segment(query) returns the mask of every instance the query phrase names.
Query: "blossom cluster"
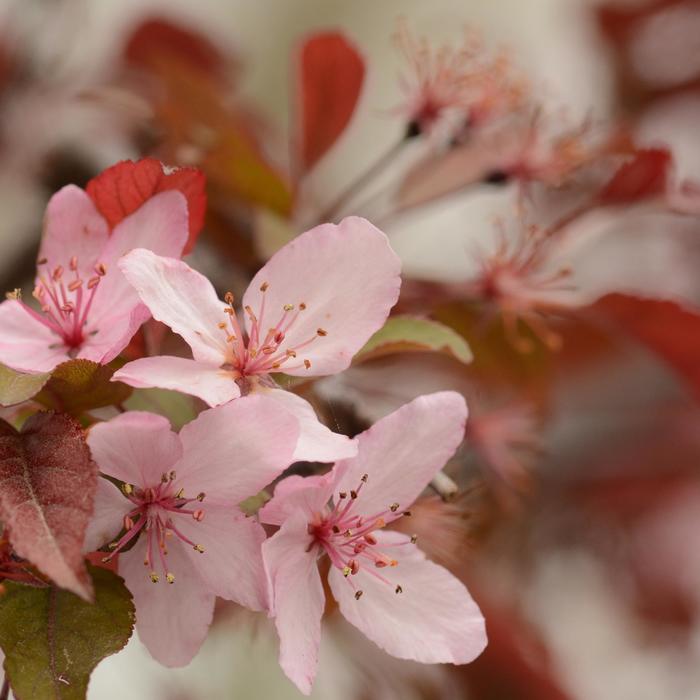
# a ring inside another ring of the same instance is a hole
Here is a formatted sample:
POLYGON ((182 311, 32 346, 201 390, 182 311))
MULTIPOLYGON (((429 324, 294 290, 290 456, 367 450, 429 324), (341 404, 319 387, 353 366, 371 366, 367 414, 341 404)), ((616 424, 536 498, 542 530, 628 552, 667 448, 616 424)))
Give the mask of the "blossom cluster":
POLYGON ((353 217, 307 231, 278 251, 254 277, 239 303, 229 291, 221 301, 209 280, 179 258, 188 239, 188 201, 177 189, 153 195, 112 228, 87 192, 70 185, 54 195, 48 206, 31 305, 17 292, 0 305, 0 363, 28 375, 49 372, 68 360, 83 359, 106 365, 120 355, 149 317, 166 325, 189 345, 192 357, 150 356, 123 363, 110 379, 134 387, 158 387, 196 396, 208 406, 176 434, 167 418, 147 411, 124 410, 87 428, 87 445, 100 473, 82 552, 98 552, 103 566, 115 566, 134 598, 138 635, 155 659, 168 666, 187 665, 204 641, 219 597, 273 616, 280 639, 280 664, 288 676, 305 694, 311 690, 316 671, 326 593, 322 573, 344 617, 380 647, 396 657, 431 663, 472 661, 486 645, 483 616, 464 585, 446 569, 427 560, 413 537, 391 527, 396 521, 410 517, 412 504, 455 452, 464 438, 467 410, 463 396, 448 390, 416 398, 353 438, 329 430, 304 398, 280 386, 281 376, 300 379, 341 373, 371 336, 383 326, 400 293, 400 262, 383 233, 365 219, 353 217), (333 465, 313 476, 289 475, 288 468, 301 461, 333 465), (246 501, 273 487, 273 495, 255 514, 245 509, 246 501))

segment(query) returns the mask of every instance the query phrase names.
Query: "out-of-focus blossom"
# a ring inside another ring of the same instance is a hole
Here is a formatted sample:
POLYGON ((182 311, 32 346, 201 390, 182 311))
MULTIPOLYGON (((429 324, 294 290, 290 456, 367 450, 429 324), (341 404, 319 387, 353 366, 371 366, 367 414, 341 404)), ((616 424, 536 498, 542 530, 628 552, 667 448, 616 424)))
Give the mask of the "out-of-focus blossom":
POLYGON ((100 480, 95 505, 95 514, 86 535, 85 549, 90 551, 113 539, 106 561, 119 554, 118 568, 135 598, 138 633, 154 657, 168 667, 188 664, 203 642, 212 619, 216 595, 259 611, 267 606, 260 547, 266 536, 260 525, 243 515, 237 504, 257 493, 291 463, 298 434, 297 422, 285 409, 265 397, 252 397, 246 402, 208 410, 183 428, 179 436, 171 431, 168 419, 150 413, 129 412, 94 427, 89 434, 90 449, 103 474, 123 482, 121 490, 108 480, 100 480))
POLYGON ((383 419, 358 437, 358 457, 337 463, 328 475, 304 478, 294 476, 279 482, 272 500, 259 511, 262 522, 282 526, 263 546, 263 556, 270 586, 271 605, 281 642, 280 665, 302 692, 309 693, 315 677, 325 596, 317 562, 325 554, 330 562, 329 585, 343 615, 375 643, 394 656, 425 662, 469 663, 483 650, 486 640, 482 616, 465 587, 451 573, 425 559, 411 537, 382 529, 403 515, 463 440, 466 404, 457 393, 447 392, 421 397, 383 419))
POLYGON ((18 291, 0 305, 0 320, 3 330, 0 340, 0 361, 15 369, 30 372, 49 371, 62 362, 75 357, 106 363, 115 358, 150 314, 117 266, 117 262, 124 254, 137 247, 146 248, 164 255, 179 257, 187 240, 188 216, 185 198, 178 192, 167 192, 155 196, 117 225, 110 234, 108 225, 86 192, 74 186, 67 186, 53 196, 47 208, 44 233, 39 254, 37 274, 33 295, 41 308, 37 311, 23 301, 18 291))
POLYGON ((134 251, 121 262, 122 269, 156 319, 168 325, 191 345, 194 359, 161 356, 135 360, 118 371, 114 378, 136 387, 157 386, 194 394, 214 406, 258 390, 285 404, 302 420, 302 437, 297 452, 298 459, 329 461, 354 454, 354 448, 348 439, 334 434, 318 422, 309 403, 292 393, 280 390, 270 375, 279 371, 293 376, 312 377, 337 373, 348 367, 353 356, 383 323, 398 296, 400 264, 383 233, 361 218, 349 218, 337 225, 322 225, 303 234, 283 248, 255 275, 243 297, 244 325, 238 321, 230 293, 223 304, 207 279, 180 261, 162 258, 147 251, 134 251))
POLYGON ((513 67, 504 52, 491 56, 475 32, 467 30, 462 45, 457 48, 447 45, 434 49, 426 38, 413 36, 405 23, 401 24, 394 38, 397 47, 408 65, 408 73, 401 76, 401 85, 407 100, 397 111, 405 116, 407 123, 407 136, 429 133, 443 121, 455 119, 454 126, 476 128, 516 111, 522 106, 526 95, 525 82, 514 75, 513 67))

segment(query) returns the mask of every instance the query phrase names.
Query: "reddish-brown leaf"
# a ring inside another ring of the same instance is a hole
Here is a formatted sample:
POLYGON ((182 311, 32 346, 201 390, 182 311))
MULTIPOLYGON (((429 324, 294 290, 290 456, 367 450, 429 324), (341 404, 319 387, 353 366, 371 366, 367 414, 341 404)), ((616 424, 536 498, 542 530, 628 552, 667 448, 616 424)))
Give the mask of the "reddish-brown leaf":
POLYGON ((617 204, 630 203, 661 194, 665 191, 668 176, 672 163, 672 158, 670 153, 667 149, 659 148, 638 150, 632 159, 621 166, 602 190, 600 194, 600 201, 604 204, 617 204))
POLYGON ((178 190, 186 197, 189 211, 189 237, 184 253, 191 250, 203 226, 206 208, 205 176, 201 170, 191 167, 167 169, 158 160, 151 158, 144 158, 138 161, 122 161, 106 169, 87 184, 86 190, 100 212, 112 228, 140 207, 151 197, 158 193, 170 190, 178 190))
POLYGON ((162 18, 150 18, 139 25, 129 39, 124 50, 124 56, 127 62, 142 69, 152 70, 161 61, 165 59, 171 60, 176 59, 210 75, 223 73, 228 61, 215 46, 201 34, 191 31, 162 18))
POLYGON ((18 555, 30 561, 60 586, 73 592, 90 601, 93 595, 92 585, 84 564, 82 549, 86 527, 91 516, 98 469, 92 460, 80 426, 66 414, 38 413, 31 417, 19 433, 5 421, 0 421, 0 516, 18 555))
POLYGON ((328 150, 342 134, 351 119, 360 95, 365 73, 364 60, 355 47, 340 32, 324 32, 312 36, 302 44, 299 60, 297 94, 300 123, 299 146, 302 172, 309 170, 328 150))
POLYGON ((690 389, 700 398, 700 316, 700 311, 684 308, 672 301, 634 297, 617 293, 613 293, 605 296, 593 305, 592 310, 599 316, 618 325, 620 329, 647 347, 681 376, 688 384, 690 389))

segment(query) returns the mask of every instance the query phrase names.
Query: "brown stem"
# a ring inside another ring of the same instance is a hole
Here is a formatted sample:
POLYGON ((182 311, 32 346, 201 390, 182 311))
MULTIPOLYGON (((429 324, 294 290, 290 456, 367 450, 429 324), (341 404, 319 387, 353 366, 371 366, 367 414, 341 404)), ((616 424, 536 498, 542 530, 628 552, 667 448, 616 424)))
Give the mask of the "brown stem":
POLYGON ((345 189, 336 198, 318 217, 319 223, 324 223, 333 220, 340 212, 344 206, 348 203, 388 166, 408 142, 407 138, 403 137, 395 143, 345 189))
POLYGON ((8 678, 5 677, 2 687, 0 691, 0 700, 8 700, 9 696, 10 687, 8 678))

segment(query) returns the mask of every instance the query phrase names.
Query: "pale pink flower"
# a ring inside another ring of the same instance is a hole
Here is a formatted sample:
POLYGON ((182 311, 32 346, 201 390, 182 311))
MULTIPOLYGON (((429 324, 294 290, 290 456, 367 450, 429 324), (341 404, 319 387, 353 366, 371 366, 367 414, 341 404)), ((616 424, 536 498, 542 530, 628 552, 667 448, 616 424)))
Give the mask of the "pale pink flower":
POLYGON ((408 513, 410 506, 454 452, 463 439, 467 413, 464 398, 452 391, 419 397, 378 422, 357 438, 359 449, 356 457, 336 463, 329 474, 304 478, 292 475, 278 484, 273 499, 260 510, 261 521, 282 527, 263 544, 263 557, 269 585, 271 609, 280 638, 280 665, 304 694, 310 692, 316 672, 325 594, 317 563, 326 555, 330 562, 329 585, 344 617, 384 650, 396 657, 428 663, 469 663, 483 650, 486 640, 483 617, 463 584, 445 569, 427 560, 408 535, 382 528, 408 513))
POLYGON ((266 533, 254 519, 245 517, 237 505, 273 481, 291 462, 298 434, 298 422, 282 407, 264 396, 255 396, 244 404, 235 403, 203 412, 176 435, 165 418, 145 412, 128 412, 91 428, 88 439, 93 456, 103 474, 123 482, 121 490, 108 480, 100 480, 95 501, 95 514, 86 534, 86 552, 112 542, 107 560, 119 553, 118 568, 135 600, 138 635, 154 657, 166 666, 187 665, 202 644, 212 619, 216 595, 258 611, 268 607, 260 549, 266 533))
POLYGON ((174 257, 180 255, 188 235, 188 216, 186 200, 179 192, 169 191, 155 196, 116 226, 110 234, 108 225, 86 192, 69 184, 51 198, 45 215, 45 229, 39 253, 37 275, 33 294, 39 305, 38 311, 23 302, 18 291, 0 305, 0 361, 16 370, 36 373, 49 371, 62 362, 76 357, 106 363, 114 359, 127 344, 143 322, 148 319, 149 313, 116 265, 120 257, 137 246, 174 257))
POLYGON ((296 453, 298 459, 329 461, 354 455, 357 449, 347 437, 334 434, 318 421, 312 407, 298 395, 277 388, 269 373, 278 372, 303 377, 334 374, 348 368, 353 356, 383 324, 398 296, 400 284, 400 263, 384 234, 364 219, 350 216, 337 225, 324 224, 302 234, 276 253, 254 277, 243 297, 244 322, 238 320, 230 293, 222 303, 208 280, 181 261, 160 257, 146 250, 132 251, 119 265, 155 318, 183 337, 192 349, 193 359, 160 356, 140 359, 123 366, 113 377, 134 387, 159 387, 194 394, 214 407, 239 397, 259 390, 283 404, 301 420, 302 434, 296 453))

